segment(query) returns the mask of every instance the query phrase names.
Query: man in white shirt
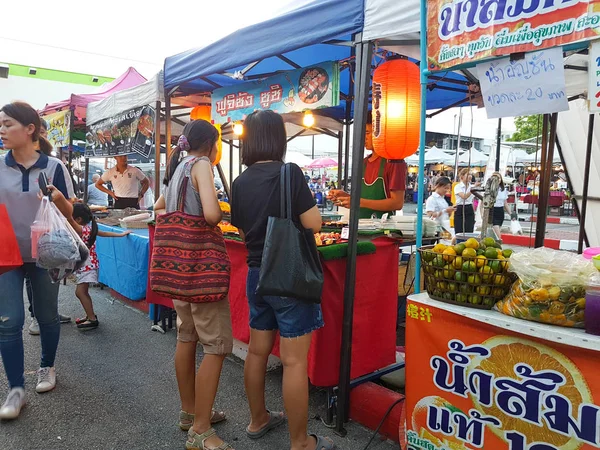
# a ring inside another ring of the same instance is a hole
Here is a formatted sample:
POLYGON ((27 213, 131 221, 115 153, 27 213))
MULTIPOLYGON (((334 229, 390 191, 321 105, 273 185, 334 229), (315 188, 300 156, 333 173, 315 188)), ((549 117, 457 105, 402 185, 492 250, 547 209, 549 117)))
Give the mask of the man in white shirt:
POLYGON ((124 209, 129 207, 139 209, 139 202, 149 188, 149 180, 139 168, 129 165, 127 156, 116 156, 115 158, 117 165, 105 172, 102 176, 96 183, 96 187, 101 191, 111 196, 115 200, 114 205, 114 209, 124 209), (108 182, 111 182, 114 192, 108 189, 103 185, 108 182))

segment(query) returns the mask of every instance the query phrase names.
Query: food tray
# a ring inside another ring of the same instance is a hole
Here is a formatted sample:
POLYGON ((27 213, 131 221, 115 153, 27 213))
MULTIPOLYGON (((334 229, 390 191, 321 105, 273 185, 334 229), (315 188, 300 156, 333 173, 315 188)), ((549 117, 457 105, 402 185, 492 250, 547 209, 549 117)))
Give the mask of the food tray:
POLYGON ((155 219, 151 218, 143 221, 139 221, 125 222, 121 219, 119 219, 119 226, 124 229, 144 229, 148 228, 149 223, 153 221, 155 219))
POLYGON ((477 257, 460 256, 437 253, 433 251, 434 245, 419 247, 425 281, 425 287, 430 297, 443 302, 478 309, 492 309, 495 304, 506 296, 516 278, 514 274, 508 272, 509 260, 487 258, 483 261, 477 257), (483 266, 490 268, 482 271, 483 266), (460 265, 460 269, 455 268, 460 265))

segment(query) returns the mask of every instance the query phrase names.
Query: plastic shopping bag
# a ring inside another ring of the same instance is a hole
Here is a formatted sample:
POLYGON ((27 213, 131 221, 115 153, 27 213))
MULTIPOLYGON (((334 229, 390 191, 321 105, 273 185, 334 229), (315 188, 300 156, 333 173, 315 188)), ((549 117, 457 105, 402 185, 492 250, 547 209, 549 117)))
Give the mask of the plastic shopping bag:
POLYGON ((7 272, 21 266, 23 263, 18 243, 5 205, 0 203, 0 274, 7 272))
POLYGON ((511 226, 510 224, 511 232, 514 235, 522 235, 522 228, 518 220, 511 220, 511 226))
POLYGON ((49 271, 50 278, 56 283, 83 266, 89 255, 89 250, 78 235, 58 209, 48 198, 44 196, 34 222, 31 227, 32 253, 36 259, 38 266, 49 271))
POLYGON ((495 305, 496 309, 507 315, 528 320, 569 327, 583 328, 584 324, 584 316, 586 287, 591 276, 595 274, 596 270, 591 262, 579 255, 564 251, 553 250, 542 247, 514 253, 510 259, 510 270, 518 275, 519 279, 513 286, 506 297, 495 305))

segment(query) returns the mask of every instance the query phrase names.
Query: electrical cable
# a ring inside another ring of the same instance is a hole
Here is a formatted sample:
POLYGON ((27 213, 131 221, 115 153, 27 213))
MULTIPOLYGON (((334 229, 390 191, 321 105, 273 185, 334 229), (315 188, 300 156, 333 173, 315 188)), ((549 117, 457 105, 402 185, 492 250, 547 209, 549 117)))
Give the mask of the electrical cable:
POLYGON ((379 432, 389 414, 390 414, 394 407, 405 400, 405 398, 404 398, 396 400, 394 403, 393 402, 390 406, 387 411, 384 415, 381 421, 363 450, 367 450, 370 445, 379 432))

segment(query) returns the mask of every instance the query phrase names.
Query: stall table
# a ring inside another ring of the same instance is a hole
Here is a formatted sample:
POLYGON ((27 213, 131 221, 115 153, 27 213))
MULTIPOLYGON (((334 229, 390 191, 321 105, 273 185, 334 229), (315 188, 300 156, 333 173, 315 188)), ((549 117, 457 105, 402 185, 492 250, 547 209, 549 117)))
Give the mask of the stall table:
POLYGON ((495 311, 480 310, 435 301, 425 293, 409 296, 407 305, 406 388, 406 431, 401 424, 400 437, 407 440, 410 448, 481 448, 499 450, 576 448, 588 449, 600 447, 600 361, 600 337, 587 334, 582 330, 543 324, 510 317, 495 311))
MULTIPOLYGON (((397 270, 388 270, 398 265, 399 251, 398 242, 387 238, 374 239, 376 253, 358 256, 356 283, 352 362, 351 377, 355 378, 375 371, 395 362, 398 279, 397 270)), ((327 387, 338 385, 343 308, 343 297, 346 266, 346 259, 323 261, 325 280, 322 305, 325 326, 314 333, 309 358, 309 377, 313 385, 327 387)), ((246 298, 247 250, 242 242, 226 239, 227 250, 232 264, 230 291, 230 299, 233 333, 234 338, 248 344, 250 335, 248 302, 246 298)), ((146 300, 150 303, 172 307, 172 300, 157 295, 148 289, 146 300)), ((154 230, 150 228, 150 242, 152 242, 154 230)), ((277 345, 273 353, 278 354, 277 345)))

